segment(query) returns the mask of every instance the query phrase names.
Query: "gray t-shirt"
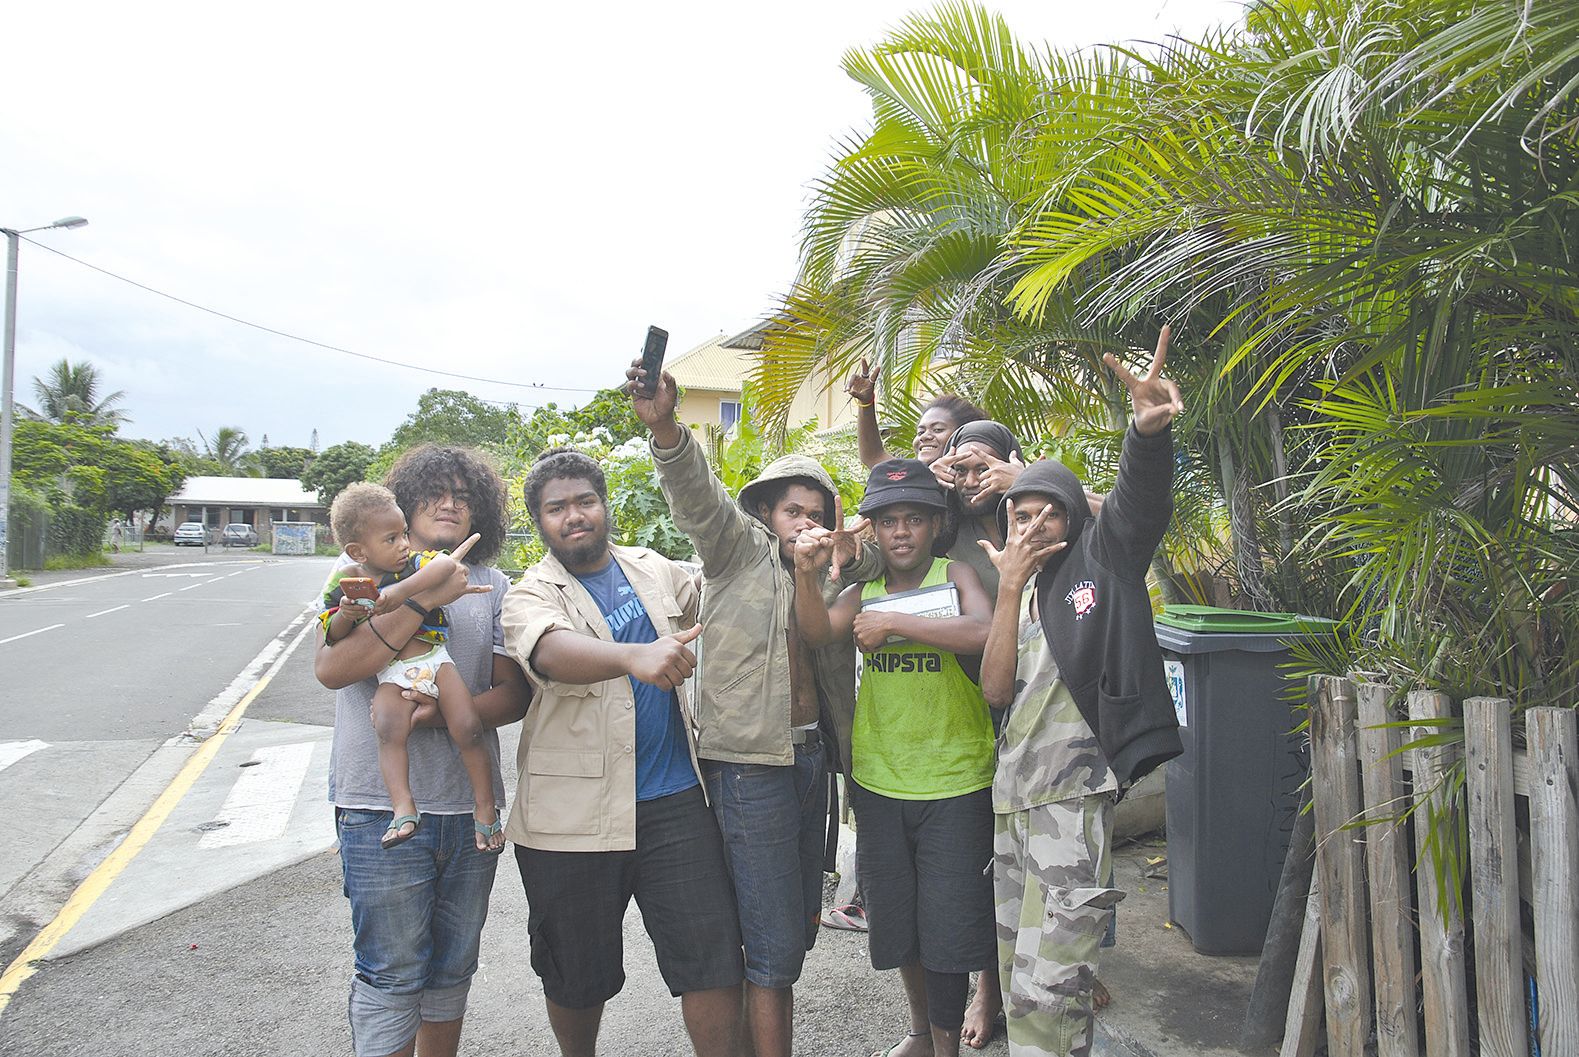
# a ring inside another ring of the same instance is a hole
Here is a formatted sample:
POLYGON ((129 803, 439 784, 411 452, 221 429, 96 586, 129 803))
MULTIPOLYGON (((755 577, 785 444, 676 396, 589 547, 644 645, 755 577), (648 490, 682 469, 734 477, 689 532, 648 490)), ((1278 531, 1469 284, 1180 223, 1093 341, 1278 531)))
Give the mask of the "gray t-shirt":
MULTIPOLYGON (((377 742, 369 711, 378 682, 374 676, 337 691, 329 779, 329 800, 340 808, 390 810, 392 806, 378 765, 377 742)), ((510 586, 508 578, 494 567, 469 565, 470 583, 492 585, 492 592, 465 595, 444 607, 450 624, 447 649, 463 681, 475 697, 491 687, 494 655, 506 656, 500 612, 504 595, 510 586)), ((410 786, 419 811, 437 814, 466 814, 474 810, 471 786, 457 748, 443 727, 413 729, 408 740, 410 786)), ((487 730, 484 740, 492 763, 496 804, 505 803, 496 730, 487 730)))
POLYGON ((995 603, 1000 579, 997 568, 979 542, 983 537, 976 517, 967 514, 960 524, 956 541, 946 555, 949 559, 963 562, 977 572, 991 602, 995 603))

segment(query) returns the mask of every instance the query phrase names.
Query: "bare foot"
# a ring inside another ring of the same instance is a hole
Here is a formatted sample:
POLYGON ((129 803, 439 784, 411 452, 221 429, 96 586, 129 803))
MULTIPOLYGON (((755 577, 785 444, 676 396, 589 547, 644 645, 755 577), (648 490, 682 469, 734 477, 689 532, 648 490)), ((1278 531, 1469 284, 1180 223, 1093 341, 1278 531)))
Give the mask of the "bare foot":
POLYGON ((975 994, 965 1013, 961 1034, 961 1042, 974 1049, 983 1049, 988 1046, 995 1034, 997 1019, 1002 1010, 1001 994, 995 977, 990 978, 984 973, 979 975, 975 994))
POLYGON ((1093 1006, 1095 1011, 1100 1011, 1106 1008, 1112 1001, 1112 995, 1099 979, 1094 979, 1093 984, 1093 1006))

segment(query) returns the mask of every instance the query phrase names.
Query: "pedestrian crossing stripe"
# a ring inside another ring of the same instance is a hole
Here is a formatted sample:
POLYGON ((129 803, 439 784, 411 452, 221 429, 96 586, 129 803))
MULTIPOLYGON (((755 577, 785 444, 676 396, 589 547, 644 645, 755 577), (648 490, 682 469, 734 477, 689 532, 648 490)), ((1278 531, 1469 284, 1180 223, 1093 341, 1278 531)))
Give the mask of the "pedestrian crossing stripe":
POLYGON ((29 755, 48 747, 48 743, 35 739, 21 741, 8 741, 0 742, 0 772, 4 770, 29 755))
POLYGON ((244 768, 213 821, 224 824, 206 831, 197 846, 204 850, 248 844, 284 837, 309 768, 314 747, 312 742, 260 748, 254 752, 251 761, 255 765, 244 768))

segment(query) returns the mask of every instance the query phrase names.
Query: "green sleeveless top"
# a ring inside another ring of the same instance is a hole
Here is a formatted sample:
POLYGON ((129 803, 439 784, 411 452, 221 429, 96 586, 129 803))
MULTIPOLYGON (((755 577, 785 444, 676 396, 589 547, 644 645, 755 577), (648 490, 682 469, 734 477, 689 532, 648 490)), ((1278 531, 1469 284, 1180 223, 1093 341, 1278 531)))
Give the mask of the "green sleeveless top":
MULTIPOLYGON (((992 786, 995 765, 994 735, 988 707, 978 686, 968 677, 953 654, 905 640, 862 656, 852 737, 852 778, 866 789, 897 800, 936 800, 970 793, 992 786)), ((935 557, 921 587, 947 584, 948 559, 935 557)), ((888 594, 884 580, 863 584, 862 603, 888 594)))

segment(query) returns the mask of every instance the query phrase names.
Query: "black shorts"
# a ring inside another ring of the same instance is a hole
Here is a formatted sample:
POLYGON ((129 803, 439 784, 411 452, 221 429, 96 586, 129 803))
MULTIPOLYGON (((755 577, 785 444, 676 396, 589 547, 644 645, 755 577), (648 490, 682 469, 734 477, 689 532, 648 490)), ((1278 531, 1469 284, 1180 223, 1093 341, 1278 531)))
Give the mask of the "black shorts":
POLYGON ((869 926, 868 938, 871 963, 876 970, 892 969, 916 962, 937 973, 965 973, 996 965, 996 941, 991 866, 993 858, 993 820, 990 789, 941 800, 898 800, 875 793, 851 781, 848 794, 856 816, 857 860, 869 926))
POLYGON ((636 899, 664 981, 673 995, 738 985, 744 979, 741 939, 732 889, 717 824, 699 786, 636 805, 636 851, 554 852, 516 846, 516 855, 528 901, 531 963, 549 1000, 566 1009, 588 1009, 607 1001, 623 988, 623 918, 632 896, 636 899))

